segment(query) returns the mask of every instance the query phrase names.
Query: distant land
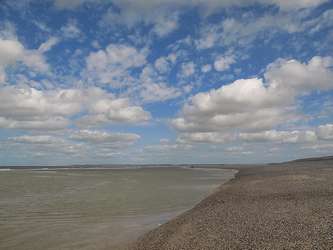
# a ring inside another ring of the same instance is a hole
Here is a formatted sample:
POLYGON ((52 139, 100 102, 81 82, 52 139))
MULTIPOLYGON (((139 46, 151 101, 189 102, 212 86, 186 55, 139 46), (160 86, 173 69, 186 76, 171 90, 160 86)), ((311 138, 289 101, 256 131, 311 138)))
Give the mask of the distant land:
POLYGON ((79 168, 77 169, 104 168, 109 169, 126 168, 139 168, 162 167, 208 167, 229 168, 235 166, 239 167, 254 166, 274 165, 285 164, 295 162, 329 161, 333 160, 333 156, 324 156, 320 157, 302 158, 300 159, 292 160, 284 162, 255 164, 240 164, 236 163, 230 164, 222 164, 224 163, 218 164, 84 164, 62 165, 26 165, 0 166, 0 169, 54 169, 52 168, 64 169, 69 168, 74 169, 79 168))

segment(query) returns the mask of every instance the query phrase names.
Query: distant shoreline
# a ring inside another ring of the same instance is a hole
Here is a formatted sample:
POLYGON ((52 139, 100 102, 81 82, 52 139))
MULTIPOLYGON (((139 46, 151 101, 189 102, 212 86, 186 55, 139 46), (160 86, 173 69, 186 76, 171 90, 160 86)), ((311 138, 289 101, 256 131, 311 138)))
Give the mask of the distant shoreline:
POLYGON ((321 157, 313 157, 300 159, 296 159, 287 161, 280 162, 266 163, 259 163, 247 164, 237 163, 229 164, 215 163, 209 164, 211 163, 191 164, 186 163, 184 164, 83 164, 61 165, 0 165, 0 170, 3 169, 108 169, 127 168, 129 169, 136 168, 169 167, 173 168, 174 167, 179 168, 177 167, 194 168, 220 168, 229 169, 236 168, 234 169, 242 168, 246 168, 256 166, 262 166, 279 165, 288 163, 301 162, 318 162, 322 161, 333 160, 333 156, 323 156, 321 157))
MULTIPOLYGON (((333 157, 325 157, 299 160, 277 164, 268 164, 264 166, 243 166, 239 168, 232 166, 239 171, 233 179, 222 185, 217 191, 209 196, 194 207, 176 218, 140 237, 130 249, 138 250, 169 249, 200 250, 207 249, 312 249, 316 248, 329 249, 333 246, 333 218, 330 214, 333 210, 333 157)), ((224 166, 230 170, 231 166, 224 166)))

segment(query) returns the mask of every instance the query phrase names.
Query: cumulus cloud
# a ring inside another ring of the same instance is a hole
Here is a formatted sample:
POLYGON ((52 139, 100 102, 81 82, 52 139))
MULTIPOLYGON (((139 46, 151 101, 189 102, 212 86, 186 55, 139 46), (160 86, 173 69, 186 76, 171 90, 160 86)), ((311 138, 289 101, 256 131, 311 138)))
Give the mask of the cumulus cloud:
POLYGON ((46 156, 50 157, 50 151, 53 157, 56 154, 67 155, 67 156, 84 158, 85 157, 99 157, 101 156, 109 158, 119 154, 125 149, 132 145, 140 139, 139 135, 132 133, 126 133, 112 132, 93 130, 88 130, 65 130, 64 131, 50 134, 30 134, 14 137, 10 137, 6 140, 2 142, 3 148, 6 149, 14 148, 19 152, 24 152, 25 155, 31 155, 35 157, 41 157, 46 156))
POLYGON ((0 39, 0 65, 2 66, 14 63, 16 60, 22 56, 24 49, 24 48, 21 43, 15 40, 10 40, 0 39))
POLYGON ((223 86, 216 90, 212 90, 206 93, 200 93, 192 97, 188 103, 182 109, 183 116, 173 120, 172 123, 178 130, 184 131, 209 132, 234 128, 262 129, 270 127, 283 121, 289 113, 288 106, 288 100, 277 98, 272 90, 266 88, 262 80, 254 78, 255 79, 248 79, 238 80, 231 84, 223 86))
POLYGON ((225 144, 235 142, 262 143, 268 142, 273 143, 284 143, 317 145, 321 141, 329 140, 333 140, 333 124, 326 124, 311 129, 303 130, 267 130, 256 132, 251 132, 229 133, 229 131, 215 132, 203 132, 183 133, 178 137, 177 141, 180 143, 185 143, 189 144, 196 143, 202 143, 225 144))
POLYGON ((41 53, 37 50, 26 50, 21 60, 24 64, 35 71, 45 73, 49 71, 49 66, 45 58, 42 53, 41 53))
MULTIPOLYGON (((150 64, 143 69, 141 73, 139 81, 140 84, 137 85, 135 91, 138 91, 140 99, 144 102, 160 102, 176 98, 181 95, 181 91, 174 87, 170 86, 164 82, 165 79, 158 74, 150 64)), ((163 57, 163 61, 165 60, 163 57)), ((155 67, 156 69, 156 62, 155 67)))
POLYGON ((212 66, 209 64, 205 64, 207 65, 203 65, 201 69, 202 72, 205 73, 210 72, 212 70, 212 66))
POLYGON ((217 58, 214 63, 214 67, 216 71, 224 71, 229 69, 231 65, 235 63, 235 60, 233 56, 221 56, 217 58))
POLYGON ((7 86, 0 88, 0 98, 3 103, 0 108, 0 127, 18 129, 39 129, 54 130, 63 129, 69 126, 73 122, 72 116, 78 114, 85 114, 85 118, 89 117, 89 122, 80 120, 76 120, 81 126, 85 123, 94 124, 117 122, 131 123, 148 121, 151 115, 138 106, 131 105, 127 99, 114 97, 112 94, 107 93, 100 89, 96 88, 91 88, 83 90, 77 89, 39 90, 29 87, 21 87, 7 86))
POLYGON ((167 35, 172 32, 178 28, 178 15, 176 14, 172 14, 174 15, 160 16, 159 18, 155 19, 155 25, 153 30, 158 36, 163 37, 167 35))
POLYGON ((5 40, 0 38, 0 83, 5 81, 6 78, 5 73, 5 67, 9 65, 14 64, 18 59, 22 57, 24 50, 24 48, 21 43, 15 40, 5 40))
POLYGON ((0 128, 18 129, 25 130, 60 130, 65 128, 69 126, 70 124, 69 120, 63 117, 46 117, 41 116, 39 117, 32 117, 31 119, 25 120, 13 118, 0 117, 0 128))
POLYGON ((163 141, 159 144, 152 145, 148 145, 144 147, 144 151, 148 152, 159 153, 165 154, 171 151, 188 150, 192 148, 193 147, 191 144, 181 143, 174 143, 163 141))
POLYGON ((98 82, 102 84, 108 84, 116 88, 125 86, 132 83, 134 78, 127 72, 131 69, 142 67, 146 64, 146 55, 144 51, 140 51, 133 47, 120 44, 109 44, 105 50, 100 50, 96 52, 92 52, 86 59, 86 63, 87 65, 85 74, 88 80, 92 82, 98 82))
POLYGON ((197 132, 195 133, 185 133, 181 134, 177 141, 181 143, 189 143, 187 144, 196 143, 224 143, 229 142, 233 140, 232 135, 215 132, 197 132))
POLYGON ((147 82, 142 85, 142 87, 140 91, 140 96, 144 102, 159 102, 168 100, 176 98, 181 95, 181 92, 177 89, 173 87, 168 87, 166 84, 160 83, 147 82))
POLYGON ((41 157, 45 156, 50 157, 61 154, 62 155, 68 155, 72 156, 77 155, 85 155, 87 150, 85 145, 71 141, 67 139, 63 138, 63 136, 47 135, 31 134, 33 135, 25 135, 13 137, 8 138, 6 142, 5 140, 3 143, 4 148, 14 148, 18 152, 24 152, 25 156, 41 157), (49 153, 52 152, 52 154, 49 153))
POLYGON ((158 72, 163 74, 168 72, 170 69, 170 64, 166 57, 161 57, 157 59, 154 64, 155 68, 159 71, 158 72))
POLYGON ((218 30, 217 26, 207 26, 209 25, 205 26, 200 30, 201 35, 200 38, 195 41, 195 42, 197 49, 208 49, 213 47, 219 41, 220 37, 219 33, 217 32, 218 30))
POLYGON ((169 73, 171 69, 174 65, 177 59, 177 54, 173 53, 172 53, 167 56, 161 57, 155 60, 154 65, 159 74, 165 74, 169 73))
POLYGON ((188 77, 192 76, 195 72, 195 64, 193 62, 190 62, 182 64, 181 71, 180 75, 182 76, 180 77, 188 77))
POLYGON ((10 140, 16 143, 29 144, 43 144, 41 145, 50 144, 60 144, 64 143, 64 139, 48 135, 24 135, 22 136, 21 136, 10 138, 10 140))
POLYGON ((16 38, 8 39, 4 39, 0 38, 0 82, 5 82, 6 79, 5 70, 7 66, 15 64, 17 62, 21 62, 31 69, 40 72, 45 73, 49 70, 49 66, 44 55, 44 53, 50 50, 54 45, 58 43, 59 40, 55 37, 50 37, 46 42, 42 43, 38 49, 26 49, 16 38))
POLYGON ((333 140, 333 124, 327 124, 323 125, 320 125, 317 130, 318 137, 321 139, 326 140, 333 140))
POLYGON ((332 69, 333 63, 333 57, 323 57, 315 56, 307 63, 302 63, 296 60, 286 60, 280 59, 268 66, 267 72, 265 73, 265 77, 268 82, 273 86, 282 91, 293 91, 300 92, 314 90, 314 89, 321 90, 326 90, 331 89, 333 85, 332 82, 333 73, 332 69))
POLYGON ((268 130, 270 131, 265 131, 254 133, 241 133, 239 136, 240 139, 245 141, 254 142, 264 142, 269 141, 273 142, 290 143, 309 143, 316 142, 317 140, 317 136, 315 132, 310 130, 306 131, 297 131, 299 130, 291 131, 286 131, 268 130))
POLYGON ((126 144, 132 144, 141 138, 140 137, 140 136, 136 134, 130 133, 112 133, 104 131, 92 130, 78 130, 80 131, 75 131, 71 136, 70 138, 76 140, 91 143, 101 143, 113 145, 126 144))
MULTIPOLYGON (((171 121, 172 126, 183 133, 190 133, 194 135, 202 133, 213 133, 217 132, 221 133, 230 134, 255 130, 260 131, 268 130, 280 124, 286 124, 286 121, 296 122, 303 116, 296 111, 296 101, 299 96, 314 90, 326 90, 333 89, 332 81, 333 73, 331 66, 332 58, 328 57, 314 57, 307 63, 302 63, 295 60, 279 60, 270 65, 267 69, 265 74, 265 79, 251 78, 253 79, 242 79, 207 92, 199 93, 190 98, 187 103, 183 106, 181 115, 171 121)), ((283 141, 289 136, 290 140, 301 141, 311 140, 316 136, 312 133, 285 133, 271 131, 257 134, 253 134, 248 137, 260 138, 264 138, 271 140, 278 138, 283 141)), ((245 139, 245 133, 242 138, 245 139)))

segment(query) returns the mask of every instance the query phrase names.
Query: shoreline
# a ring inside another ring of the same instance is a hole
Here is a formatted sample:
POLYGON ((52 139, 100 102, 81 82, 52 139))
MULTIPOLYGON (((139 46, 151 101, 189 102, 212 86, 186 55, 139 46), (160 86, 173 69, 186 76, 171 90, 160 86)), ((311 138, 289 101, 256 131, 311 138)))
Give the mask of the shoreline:
POLYGON ((192 208, 173 219, 145 234, 127 248, 136 250, 165 249, 252 249, 311 249, 315 248, 328 249, 333 246, 333 217, 331 213, 333 209, 333 159, 313 161, 299 161, 269 165, 227 166, 222 164, 221 169, 234 169, 238 170, 234 177, 227 182, 221 185, 213 192, 192 208))

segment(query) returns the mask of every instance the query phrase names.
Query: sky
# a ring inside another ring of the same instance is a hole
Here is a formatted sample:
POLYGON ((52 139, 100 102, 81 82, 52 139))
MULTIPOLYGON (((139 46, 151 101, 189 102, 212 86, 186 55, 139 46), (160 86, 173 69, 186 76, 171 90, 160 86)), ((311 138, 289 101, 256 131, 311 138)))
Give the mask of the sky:
POLYGON ((99 0, 0 0, 0 165, 130 164, 253 163, 276 162, 299 158, 333 154, 333 1, 325 0, 99 0))

